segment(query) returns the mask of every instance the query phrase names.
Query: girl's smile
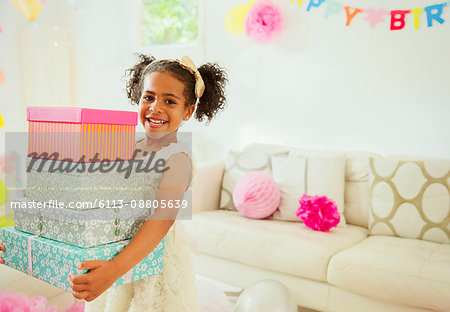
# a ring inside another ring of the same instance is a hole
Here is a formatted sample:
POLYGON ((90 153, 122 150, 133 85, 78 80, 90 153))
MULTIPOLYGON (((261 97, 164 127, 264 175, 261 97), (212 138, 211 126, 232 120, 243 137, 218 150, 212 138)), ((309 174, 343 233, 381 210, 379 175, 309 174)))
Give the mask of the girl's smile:
POLYGON ((160 128, 164 126, 167 122, 168 121, 152 117, 151 114, 150 114, 145 117, 147 118, 146 123, 148 123, 151 128, 160 128))

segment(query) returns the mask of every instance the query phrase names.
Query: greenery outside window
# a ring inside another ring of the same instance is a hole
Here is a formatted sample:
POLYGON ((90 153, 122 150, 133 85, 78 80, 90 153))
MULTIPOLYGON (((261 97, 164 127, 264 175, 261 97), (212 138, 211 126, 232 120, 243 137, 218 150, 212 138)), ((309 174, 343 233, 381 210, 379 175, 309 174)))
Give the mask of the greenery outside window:
POLYGON ((198 25, 199 15, 198 0, 142 0, 141 13, 142 15, 140 37, 141 46, 178 45, 183 45, 196 44, 199 36, 198 25))

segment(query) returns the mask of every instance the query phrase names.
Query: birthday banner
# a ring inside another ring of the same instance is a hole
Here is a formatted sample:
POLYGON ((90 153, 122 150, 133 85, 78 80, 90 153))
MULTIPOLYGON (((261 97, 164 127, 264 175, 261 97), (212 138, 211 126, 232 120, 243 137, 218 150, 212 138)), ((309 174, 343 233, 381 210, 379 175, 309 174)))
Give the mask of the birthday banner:
MULTIPOLYGON (((324 16, 326 19, 330 16, 345 12, 346 16, 346 26, 350 26, 355 17, 364 16, 364 20, 370 23, 371 27, 375 26, 379 23, 384 22, 385 16, 390 17, 390 30, 400 30, 405 28, 406 24, 405 18, 408 14, 412 14, 414 17, 414 29, 420 29, 420 14, 426 14, 427 26, 430 27, 434 26, 437 22, 443 24, 445 20, 441 16, 445 7, 450 4, 450 1, 419 8, 414 8, 402 10, 386 10, 382 8, 377 9, 371 8, 366 8, 364 9, 355 7, 347 6, 332 0, 309 0, 306 11, 309 12, 322 6, 326 6, 324 16)), ((298 1, 298 6, 302 6, 304 0, 291 0, 291 2, 298 1)))

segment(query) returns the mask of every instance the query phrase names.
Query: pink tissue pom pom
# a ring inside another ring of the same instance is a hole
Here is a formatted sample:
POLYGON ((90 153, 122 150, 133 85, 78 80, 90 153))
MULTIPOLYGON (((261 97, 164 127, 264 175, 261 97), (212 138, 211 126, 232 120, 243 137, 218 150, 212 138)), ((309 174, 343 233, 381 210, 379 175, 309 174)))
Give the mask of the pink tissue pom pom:
POLYGON ((340 220, 340 215, 338 211, 338 208, 335 202, 325 196, 311 196, 304 193, 299 201, 300 205, 295 215, 300 218, 304 223, 305 225, 314 230, 328 232, 331 228, 335 227, 339 224, 340 220))
POLYGON ((85 302, 83 301, 78 301, 68 309, 64 312, 84 312, 85 310, 85 302))
POLYGON ((272 4, 271 1, 267 0, 268 1, 260 1, 254 4, 250 9, 244 20, 244 24, 246 31, 247 35, 252 38, 257 42, 265 43, 269 41, 281 33, 283 17, 281 12, 278 7, 272 4))
POLYGON ((280 204, 281 195, 278 186, 272 177, 266 173, 259 171, 255 171, 246 174, 237 181, 233 191, 233 201, 237 209, 244 217, 256 219, 263 219, 268 217, 274 213, 280 204))
POLYGON ((0 311, 3 312, 57 312, 57 306, 46 307, 47 301, 47 297, 39 296, 34 298, 30 298, 24 294, 19 292, 16 292, 0 290, 0 311))

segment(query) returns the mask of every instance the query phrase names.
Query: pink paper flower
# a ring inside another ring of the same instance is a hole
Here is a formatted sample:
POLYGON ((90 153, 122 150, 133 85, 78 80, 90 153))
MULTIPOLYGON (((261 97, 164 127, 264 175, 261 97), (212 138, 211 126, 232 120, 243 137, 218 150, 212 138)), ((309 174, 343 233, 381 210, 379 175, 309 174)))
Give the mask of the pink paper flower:
POLYGON ((5 312, 57 312, 57 306, 46 307, 47 301, 47 297, 39 296, 34 298, 30 298, 24 294, 19 292, 5 291, 0 289, 0 311, 5 312))
POLYGON ((85 302, 83 301, 78 301, 68 309, 64 312, 84 312, 85 310, 85 302))
POLYGON ((302 220, 306 226, 314 230, 328 232, 331 228, 335 227, 339 224, 340 220, 340 215, 338 211, 338 207, 334 201, 325 196, 311 196, 304 193, 299 202, 300 206, 296 212, 296 216, 302 220))
POLYGON ((244 25, 246 30, 247 35, 257 42, 264 43, 269 41, 281 33, 283 17, 281 11, 269 0, 264 0, 256 3, 251 7, 244 21, 244 25))

